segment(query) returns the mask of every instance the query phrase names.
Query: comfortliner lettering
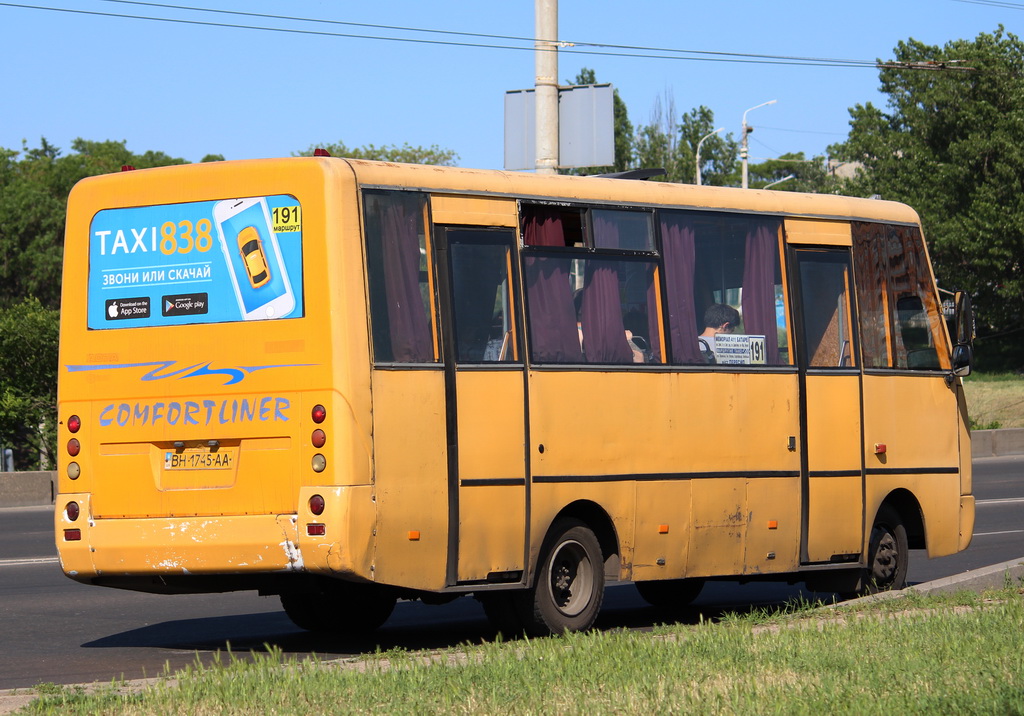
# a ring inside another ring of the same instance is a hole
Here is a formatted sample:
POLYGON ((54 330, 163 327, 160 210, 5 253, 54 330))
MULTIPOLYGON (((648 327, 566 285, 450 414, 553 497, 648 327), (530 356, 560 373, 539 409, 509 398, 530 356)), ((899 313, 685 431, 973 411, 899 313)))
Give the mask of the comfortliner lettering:
POLYGON ((144 403, 110 403, 100 411, 99 420, 101 426, 110 426, 115 424, 119 426, 198 425, 226 424, 256 422, 286 422, 290 420, 287 413, 290 408, 290 401, 284 397, 266 396, 261 398, 189 401, 180 402, 176 401, 144 403))

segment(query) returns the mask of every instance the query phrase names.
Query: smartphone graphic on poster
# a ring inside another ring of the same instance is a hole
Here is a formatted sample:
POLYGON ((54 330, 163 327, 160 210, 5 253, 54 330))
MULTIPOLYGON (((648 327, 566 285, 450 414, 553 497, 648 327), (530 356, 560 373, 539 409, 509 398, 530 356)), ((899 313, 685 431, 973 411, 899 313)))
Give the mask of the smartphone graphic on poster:
POLYGON ((265 197, 256 197, 220 201, 214 207, 214 220, 217 227, 221 246, 241 315, 244 320, 261 320, 285 317, 295 309, 295 299, 276 235, 273 229, 269 210, 265 197))

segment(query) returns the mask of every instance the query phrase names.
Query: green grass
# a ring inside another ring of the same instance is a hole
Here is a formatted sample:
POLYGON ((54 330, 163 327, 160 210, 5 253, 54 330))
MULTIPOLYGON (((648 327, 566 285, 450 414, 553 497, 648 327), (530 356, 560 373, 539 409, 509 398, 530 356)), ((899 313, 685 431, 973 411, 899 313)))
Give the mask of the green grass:
POLYGON ((251 661, 226 657, 210 666, 197 664, 135 694, 114 683, 88 695, 72 689, 47 690, 27 709, 28 713, 90 714, 339 713, 404 715, 409 714, 857 714, 908 713, 1024 714, 1024 598, 1017 586, 983 597, 969 594, 951 598, 910 597, 864 606, 733 617, 722 621, 660 627, 653 633, 618 631, 470 646, 428 654, 389 650, 358 662, 297 661, 274 650, 251 661))
POLYGON ((968 405, 968 411, 973 429, 1024 428, 1024 377, 1011 373, 984 374, 976 373, 964 379, 964 387, 968 405))

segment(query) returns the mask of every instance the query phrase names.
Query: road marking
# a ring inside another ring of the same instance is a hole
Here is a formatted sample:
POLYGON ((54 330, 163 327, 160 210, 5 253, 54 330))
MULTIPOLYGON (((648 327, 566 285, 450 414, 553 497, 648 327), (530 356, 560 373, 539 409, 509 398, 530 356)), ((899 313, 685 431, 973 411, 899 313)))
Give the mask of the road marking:
POLYGON ((1020 498, 1006 498, 996 499, 980 500, 976 501, 976 505, 1005 504, 1020 503, 1024 503, 1024 497, 1020 498))
POLYGON ((1011 534, 1015 534, 1024 533, 1024 530, 1011 530, 1007 531, 1001 531, 981 533, 975 533, 974 535, 975 537, 986 536, 990 536, 1011 534))
POLYGON ((59 561, 57 557, 38 557, 36 558, 6 559, 0 559, 0 567, 5 567, 26 565, 39 564, 51 564, 56 563, 59 561))

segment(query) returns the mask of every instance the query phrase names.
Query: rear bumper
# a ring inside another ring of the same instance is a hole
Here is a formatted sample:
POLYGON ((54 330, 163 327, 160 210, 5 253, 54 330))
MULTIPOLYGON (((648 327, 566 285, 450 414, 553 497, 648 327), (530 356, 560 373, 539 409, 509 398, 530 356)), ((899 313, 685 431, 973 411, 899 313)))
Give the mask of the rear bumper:
POLYGON ((91 581, 95 577, 233 574, 302 571, 302 559, 297 544, 296 515, 260 515, 148 518, 95 519, 90 517, 90 496, 86 494, 64 494, 59 496, 55 514, 55 531, 58 553, 65 575, 80 581, 91 581), (70 500, 78 502, 82 515, 74 522, 68 520, 62 508, 70 500), (81 540, 69 540, 67 530, 80 529, 81 540))
POLYGON ((305 506, 313 492, 323 495, 328 508, 318 517, 303 509, 299 514, 124 518, 93 519, 89 493, 59 494, 55 511, 55 534, 61 566, 66 575, 77 581, 151 591, 215 592, 236 589, 276 589, 282 575, 315 574, 358 580, 372 580, 373 503, 369 486, 301 488, 300 505, 305 506), (72 522, 63 510, 70 500, 79 504, 81 516, 72 522), (325 535, 311 536, 308 523, 325 524, 325 535), (70 539, 76 529, 81 539, 70 539))

